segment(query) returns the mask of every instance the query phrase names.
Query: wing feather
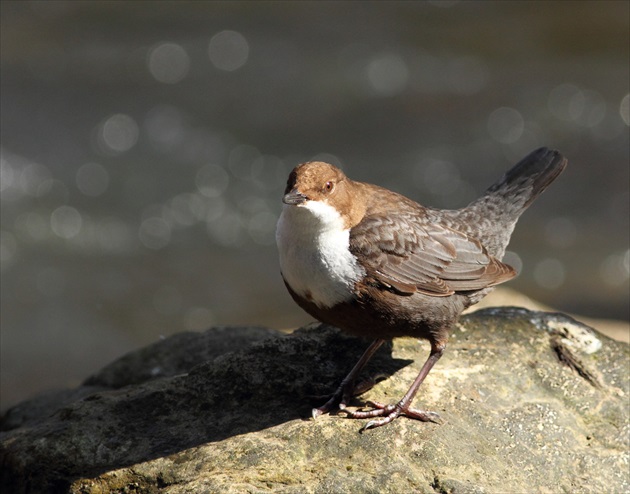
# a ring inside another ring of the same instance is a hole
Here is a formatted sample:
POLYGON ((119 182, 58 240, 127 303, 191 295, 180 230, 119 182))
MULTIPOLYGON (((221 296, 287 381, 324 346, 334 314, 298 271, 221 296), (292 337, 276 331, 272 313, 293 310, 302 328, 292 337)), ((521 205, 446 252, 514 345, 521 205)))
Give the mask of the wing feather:
POLYGON ((361 261, 369 274, 378 282, 403 294, 419 292, 435 296, 447 296, 459 291, 469 291, 478 290, 504 282, 516 275, 514 269, 489 255, 481 243, 469 235, 427 219, 417 211, 405 213, 369 215, 351 230, 350 249, 361 261))

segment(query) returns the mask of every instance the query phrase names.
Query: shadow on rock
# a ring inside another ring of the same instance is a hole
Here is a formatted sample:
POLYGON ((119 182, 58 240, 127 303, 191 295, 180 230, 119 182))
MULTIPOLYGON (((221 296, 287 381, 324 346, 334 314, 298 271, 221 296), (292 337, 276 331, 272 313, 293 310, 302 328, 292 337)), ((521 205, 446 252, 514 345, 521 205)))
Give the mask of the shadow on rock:
MULTIPOLYGON (((199 334, 189 333, 175 336, 128 355, 108 366, 76 390, 62 392, 33 400, 9 410, 2 419, 2 446, 0 452, 3 486, 26 488, 30 493, 66 489, 74 479, 98 475, 104 472, 172 454, 191 447, 269 428, 294 419, 308 419, 312 406, 321 405, 312 397, 332 392, 368 344, 324 325, 286 335, 261 329, 249 334, 239 334, 237 330, 216 329, 199 334)), ((412 361, 391 358, 392 344, 382 347, 364 373, 368 375, 378 372, 389 376, 412 361)))

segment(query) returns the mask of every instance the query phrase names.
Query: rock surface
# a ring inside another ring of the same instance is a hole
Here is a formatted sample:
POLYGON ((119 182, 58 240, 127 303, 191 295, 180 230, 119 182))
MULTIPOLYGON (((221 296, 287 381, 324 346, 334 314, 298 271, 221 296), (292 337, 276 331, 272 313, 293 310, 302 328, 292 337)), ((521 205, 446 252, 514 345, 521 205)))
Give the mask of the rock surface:
MULTIPOLYGON (((212 492, 256 493, 401 492, 440 493, 520 492, 628 492, 630 486, 628 470, 629 406, 629 345, 613 341, 563 315, 508 308, 482 310, 463 317, 443 358, 432 371, 415 400, 417 406, 441 413, 442 425, 400 418, 388 426, 358 434, 363 421, 344 419, 341 414, 309 420, 311 406, 322 403, 312 396, 332 391, 368 344, 329 327, 314 325, 289 335, 253 328, 218 329, 175 336, 123 357, 86 381, 85 385, 75 390, 53 393, 18 405, 3 415, 0 442, 1 485, 3 493, 64 492, 82 493, 137 492, 195 493, 212 492)), ((428 345, 401 338, 379 352, 364 374, 385 373, 388 377, 355 401, 357 406, 368 399, 394 402, 407 390, 428 352, 428 345)))

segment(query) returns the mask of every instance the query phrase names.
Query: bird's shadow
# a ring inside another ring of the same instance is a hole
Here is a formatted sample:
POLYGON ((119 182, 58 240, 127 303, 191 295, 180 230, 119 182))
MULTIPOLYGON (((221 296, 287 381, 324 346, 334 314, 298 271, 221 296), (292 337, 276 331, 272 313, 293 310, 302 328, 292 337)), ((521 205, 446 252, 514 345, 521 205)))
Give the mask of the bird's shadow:
MULTIPOLYGON (((53 458, 46 458, 47 464, 54 463, 57 471, 65 472, 65 478, 55 481, 69 484, 76 479, 94 477, 106 472, 179 452, 193 447, 226 439, 233 436, 267 429, 292 420, 310 418, 312 407, 324 404, 320 398, 314 401, 314 396, 332 393, 369 345, 367 341, 345 335, 335 328, 321 325, 287 335, 270 337, 234 352, 226 352, 192 368, 187 373, 133 384, 118 389, 101 391, 83 396, 71 403, 66 403, 48 417, 15 430, 20 440, 10 448, 24 447, 42 437, 71 447, 84 441, 101 445, 108 452, 99 460, 90 455, 65 454, 63 447, 58 447, 53 458)), ((362 372, 362 377, 379 376, 388 377, 412 361, 392 358, 392 343, 382 346, 362 372)), ((33 456, 32 470, 35 476, 46 475, 39 470, 38 463, 44 460, 43 454, 33 456)), ((12 435, 14 431, 4 432, 5 437, 12 435)), ((4 450, 5 459, 11 452, 4 450)), ((43 485, 51 480, 42 478, 43 485)))

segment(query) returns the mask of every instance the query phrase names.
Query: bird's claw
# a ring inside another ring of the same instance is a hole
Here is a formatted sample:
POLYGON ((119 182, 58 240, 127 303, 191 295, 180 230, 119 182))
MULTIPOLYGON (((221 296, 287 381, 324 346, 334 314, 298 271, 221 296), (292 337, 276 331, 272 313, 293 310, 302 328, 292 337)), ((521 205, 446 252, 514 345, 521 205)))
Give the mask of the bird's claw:
POLYGON ((332 395, 332 396, 325 404, 320 407, 314 408, 312 410, 312 415, 313 419, 317 419, 320 416, 330 412, 336 407, 340 411, 346 411, 347 402, 348 400, 345 395, 345 393, 337 392, 332 395))
POLYGON ((312 415, 313 419, 330 412, 336 407, 340 411, 347 412, 346 408, 351 399, 368 391, 381 381, 387 378, 387 374, 380 373, 372 377, 368 378, 355 384, 342 383, 336 391, 332 395, 320 396, 322 398, 329 397, 328 401, 320 407, 312 408, 312 415))
POLYGON ((425 411, 403 406, 399 404, 393 405, 389 405, 378 402, 369 401, 368 405, 374 408, 372 410, 350 411, 346 411, 347 418, 359 419, 380 417, 374 420, 371 420, 360 429, 361 432, 383 426, 391 422, 399 416, 404 416, 425 422, 442 423, 442 420, 437 413, 429 411, 425 411))

